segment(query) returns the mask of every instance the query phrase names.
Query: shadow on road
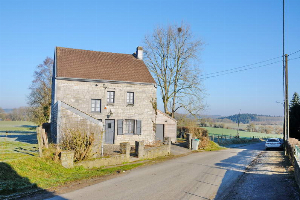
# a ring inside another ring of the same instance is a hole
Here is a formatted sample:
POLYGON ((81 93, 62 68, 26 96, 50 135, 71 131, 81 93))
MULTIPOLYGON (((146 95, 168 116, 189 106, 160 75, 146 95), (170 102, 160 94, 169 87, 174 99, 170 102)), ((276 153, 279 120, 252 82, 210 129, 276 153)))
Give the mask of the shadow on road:
MULTIPOLYGON (((241 147, 242 151, 235 156, 225 159, 220 162, 215 164, 217 166, 226 169, 226 172, 222 180, 222 182, 215 197, 216 200, 225 199, 266 199, 283 199, 276 194, 282 194, 290 189, 290 182, 294 182, 293 177, 284 170, 289 165, 281 149, 265 151, 264 146, 264 141, 256 145, 252 145, 241 147), (254 166, 256 166, 255 170, 251 171, 251 181, 245 182, 243 180, 245 172, 254 166), (264 161, 258 161, 263 154, 265 161, 264 166, 268 167, 260 167, 259 164, 264 161), (238 191, 242 194, 237 195, 237 187, 246 187, 243 191, 238 191), (278 166, 282 167, 283 171, 273 170, 278 166), (278 162, 270 162, 270 160, 278 159, 278 162), (264 185, 268 185, 264 190, 260 189, 264 185), (280 183, 277 185, 274 183, 280 183), (255 196, 256 193, 259 196, 255 196)), ((295 199, 293 197, 294 193, 292 191, 288 199, 295 199)))

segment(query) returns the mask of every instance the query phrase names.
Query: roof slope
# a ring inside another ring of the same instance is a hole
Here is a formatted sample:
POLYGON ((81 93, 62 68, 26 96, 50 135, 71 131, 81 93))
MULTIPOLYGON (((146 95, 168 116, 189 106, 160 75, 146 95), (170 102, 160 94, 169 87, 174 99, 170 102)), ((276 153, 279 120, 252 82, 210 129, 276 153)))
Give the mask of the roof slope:
POLYGON ((56 47, 56 73, 57 77, 89 79, 113 80, 114 81, 137 82, 148 83, 155 83, 155 82, 143 61, 138 59, 130 54, 124 54, 105 52, 94 51, 77 49, 66 48, 60 47, 56 47))

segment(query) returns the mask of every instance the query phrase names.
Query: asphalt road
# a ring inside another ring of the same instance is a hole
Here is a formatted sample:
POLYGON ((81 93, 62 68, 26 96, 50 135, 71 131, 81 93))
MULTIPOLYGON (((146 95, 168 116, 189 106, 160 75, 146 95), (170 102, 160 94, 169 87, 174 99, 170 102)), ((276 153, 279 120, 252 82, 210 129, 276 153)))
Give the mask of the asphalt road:
POLYGON ((232 186, 244 172, 246 168, 250 163, 264 148, 264 142, 237 148, 211 152, 204 152, 191 154, 187 156, 178 158, 154 165, 140 168, 124 173, 124 175, 84 188, 75 191, 51 198, 51 200, 60 200, 64 199, 79 200, 84 199, 88 200, 99 199, 112 200, 141 199, 145 200, 162 199, 168 199, 172 200, 179 199, 208 199, 219 198, 228 192, 232 186))

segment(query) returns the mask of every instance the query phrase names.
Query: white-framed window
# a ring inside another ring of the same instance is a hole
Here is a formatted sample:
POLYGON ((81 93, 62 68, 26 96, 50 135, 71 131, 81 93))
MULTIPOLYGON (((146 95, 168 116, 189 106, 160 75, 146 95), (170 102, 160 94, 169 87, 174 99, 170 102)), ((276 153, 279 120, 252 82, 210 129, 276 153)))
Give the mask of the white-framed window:
POLYGON ((92 99, 91 102, 91 112, 97 112, 101 113, 101 99, 92 99))
POLYGON ((124 133, 127 134, 134 134, 135 130, 134 132, 135 128, 135 120, 131 119, 125 119, 124 124, 124 133))
POLYGON ((134 92, 127 92, 127 102, 126 100, 127 104, 134 104, 134 92))
POLYGON ((107 103, 114 103, 115 101, 115 92, 113 91, 107 91, 107 103))

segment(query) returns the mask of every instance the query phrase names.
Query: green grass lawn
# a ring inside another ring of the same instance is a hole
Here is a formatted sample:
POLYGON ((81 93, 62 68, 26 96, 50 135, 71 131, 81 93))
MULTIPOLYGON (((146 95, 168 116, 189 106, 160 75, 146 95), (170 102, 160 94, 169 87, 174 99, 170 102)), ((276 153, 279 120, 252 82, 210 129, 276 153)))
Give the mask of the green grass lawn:
POLYGON ((0 121, 0 135, 4 135, 6 131, 11 132, 35 132, 36 126, 33 122, 23 121, 0 121))
POLYGON ((126 171, 144 164, 142 163, 133 163, 122 166, 109 168, 85 169, 82 167, 75 167, 71 169, 66 169, 59 163, 55 162, 50 158, 42 158, 38 157, 38 146, 36 142, 35 124, 31 122, 14 122, 0 121, 0 199, 10 198, 9 195, 14 195, 18 193, 32 191, 39 189, 47 189, 63 185, 73 181, 91 178, 115 173, 118 171, 126 171), (6 138, 6 131, 10 131, 9 132, 6 138))
MULTIPOLYGON (((206 127, 202 127, 204 128, 208 131, 210 136, 215 135, 215 136, 217 135, 236 136, 237 134, 237 130, 231 129, 218 128, 206 127)), ((259 138, 268 137, 270 138, 274 137, 278 138, 282 138, 282 135, 274 134, 269 134, 254 132, 239 131, 239 134, 241 138, 249 138, 254 136, 255 137, 261 137, 259 138)))

